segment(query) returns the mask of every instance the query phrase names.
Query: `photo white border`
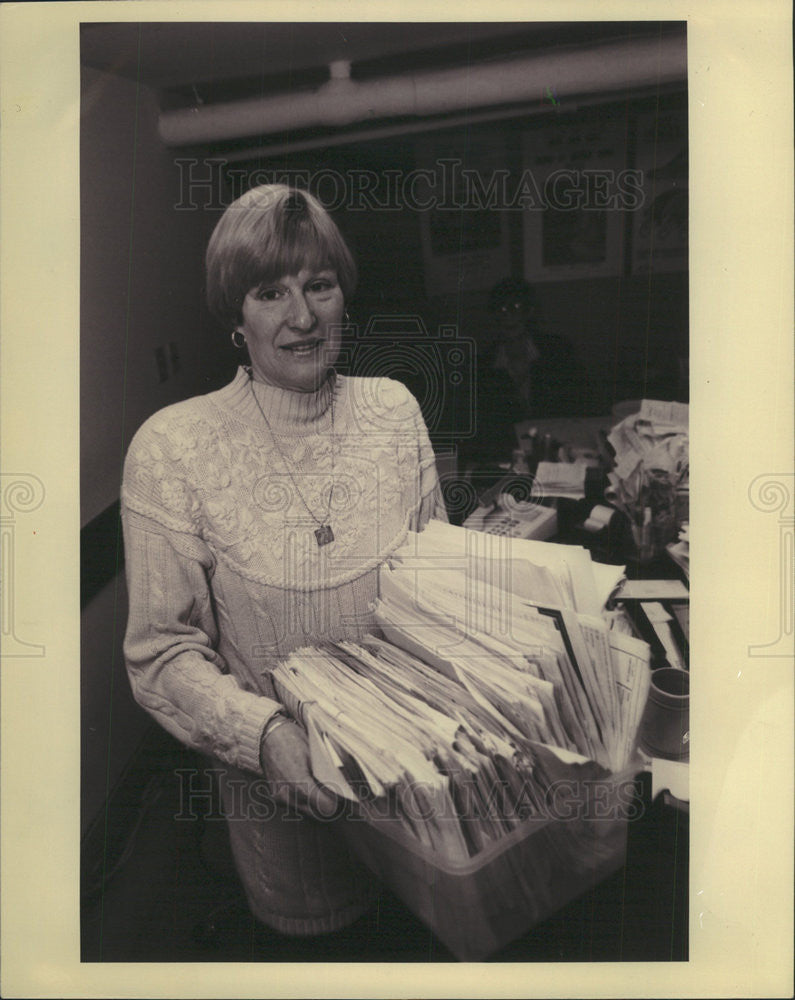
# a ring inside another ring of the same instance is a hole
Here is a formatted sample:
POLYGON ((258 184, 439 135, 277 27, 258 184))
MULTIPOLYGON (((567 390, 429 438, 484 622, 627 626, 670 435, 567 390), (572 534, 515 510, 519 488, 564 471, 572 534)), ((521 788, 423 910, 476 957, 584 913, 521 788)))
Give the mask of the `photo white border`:
POLYGON ((18 539, 13 598, 17 621, 27 637, 46 645, 44 657, 2 660, 2 996, 276 997, 783 996, 792 994, 793 680, 790 658, 749 655, 749 647, 773 641, 781 630, 782 560, 792 493, 793 178, 791 8, 784 0, 760 0, 749 6, 726 0, 629 0, 470 4, 456 7, 456 20, 684 19, 688 21, 691 195, 691 337, 693 669, 691 815, 691 956, 689 962, 454 966, 79 964, 79 792, 79 213, 78 208, 79 22, 130 20, 416 20, 449 19, 449 3, 406 0, 398 7, 316 2, 303 6, 241 0, 220 3, 123 0, 107 3, 7 3, 0 10, 2 326, 2 471, 38 476, 46 497, 18 539), (751 503, 750 485, 764 475, 789 487, 789 506, 783 515, 751 503))

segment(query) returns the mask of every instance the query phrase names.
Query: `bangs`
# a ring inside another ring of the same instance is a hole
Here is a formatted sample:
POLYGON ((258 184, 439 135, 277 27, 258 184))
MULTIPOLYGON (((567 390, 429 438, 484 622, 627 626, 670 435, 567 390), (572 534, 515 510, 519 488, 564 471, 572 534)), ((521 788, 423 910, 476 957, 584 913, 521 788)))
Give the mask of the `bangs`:
POLYGON ((339 248, 331 237, 319 228, 311 217, 305 215, 297 219, 287 219, 281 232, 271 230, 255 241, 245 274, 247 284, 246 291, 277 281, 287 275, 295 275, 305 268, 314 271, 333 269, 339 276, 345 265, 339 260, 339 248))

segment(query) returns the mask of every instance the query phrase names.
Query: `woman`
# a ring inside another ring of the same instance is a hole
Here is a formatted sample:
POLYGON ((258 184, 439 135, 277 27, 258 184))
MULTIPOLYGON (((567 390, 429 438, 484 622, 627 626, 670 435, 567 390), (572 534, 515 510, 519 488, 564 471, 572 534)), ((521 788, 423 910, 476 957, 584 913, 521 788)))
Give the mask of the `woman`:
POLYGON ((377 568, 401 542, 408 529, 419 530, 433 516, 445 518, 429 439, 416 401, 401 384, 388 379, 352 379, 335 375, 346 306, 357 281, 354 262, 334 222, 312 196, 279 184, 253 189, 228 208, 212 235, 206 255, 208 302, 250 361, 225 388, 165 408, 149 419, 135 435, 126 458, 122 496, 130 612, 124 652, 135 698, 176 738, 220 761, 220 784, 234 857, 252 912, 261 922, 284 933, 302 935, 329 932, 351 924, 373 900, 373 886, 350 857, 333 825, 308 818, 329 816, 335 802, 312 779, 306 736, 280 705, 269 675, 276 661, 294 649, 325 639, 357 638, 372 625, 371 606, 377 594, 377 568))

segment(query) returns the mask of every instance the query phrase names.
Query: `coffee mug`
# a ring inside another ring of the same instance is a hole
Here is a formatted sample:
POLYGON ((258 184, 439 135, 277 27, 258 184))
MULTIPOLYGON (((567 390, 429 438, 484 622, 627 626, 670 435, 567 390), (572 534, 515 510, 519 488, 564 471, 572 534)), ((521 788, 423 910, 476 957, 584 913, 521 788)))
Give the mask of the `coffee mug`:
POLYGON ((689 673, 680 669, 665 667, 652 671, 649 695, 641 723, 639 734, 641 748, 654 757, 681 761, 689 758, 689 673))

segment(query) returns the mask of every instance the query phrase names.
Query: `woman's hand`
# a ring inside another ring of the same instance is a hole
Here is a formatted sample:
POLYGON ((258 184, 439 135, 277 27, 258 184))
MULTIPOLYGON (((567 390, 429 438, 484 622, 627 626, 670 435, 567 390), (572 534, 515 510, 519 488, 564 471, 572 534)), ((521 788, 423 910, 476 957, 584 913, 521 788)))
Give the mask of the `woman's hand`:
POLYGON ((328 820, 337 814, 338 800, 316 782, 311 772, 308 739, 303 729, 296 723, 289 721, 275 727, 264 735, 260 747, 260 760, 265 776, 269 781, 274 798, 299 810, 317 819, 328 820))

